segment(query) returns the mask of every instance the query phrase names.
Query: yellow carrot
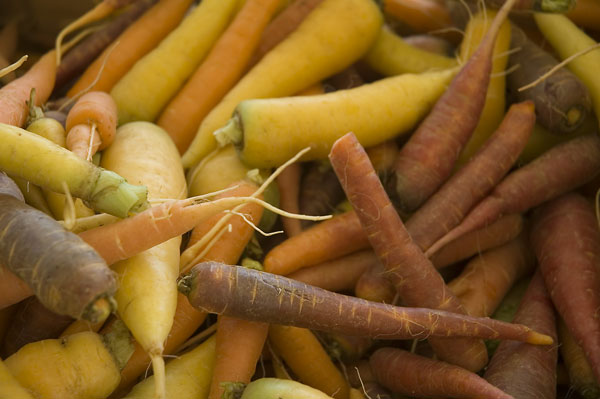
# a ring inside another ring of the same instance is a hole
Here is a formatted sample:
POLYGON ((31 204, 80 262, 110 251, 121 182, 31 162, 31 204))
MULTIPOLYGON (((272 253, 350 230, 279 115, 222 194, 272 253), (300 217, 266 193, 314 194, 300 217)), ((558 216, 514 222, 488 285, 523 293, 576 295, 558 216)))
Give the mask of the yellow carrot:
POLYGON ((0 399, 34 399, 32 395, 22 386, 10 372, 2 360, 0 358, 0 399))

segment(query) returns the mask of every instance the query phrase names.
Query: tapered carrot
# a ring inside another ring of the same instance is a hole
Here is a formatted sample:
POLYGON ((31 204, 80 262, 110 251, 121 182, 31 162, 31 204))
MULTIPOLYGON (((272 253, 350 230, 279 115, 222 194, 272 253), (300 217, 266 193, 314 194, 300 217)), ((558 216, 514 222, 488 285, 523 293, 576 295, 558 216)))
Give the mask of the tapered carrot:
POLYGON ((406 222, 406 227, 415 243, 424 251, 450 230, 459 224, 472 207, 484 198, 496 185, 512 167, 527 142, 535 122, 535 112, 533 102, 527 101, 511 105, 503 121, 494 134, 487 140, 485 144, 465 166, 461 168, 442 185, 406 222))
MULTIPOLYGON (((338 177, 371 245, 383 264, 387 276, 393 284, 403 305, 423 307, 467 314, 458 299, 448 288, 443 279, 410 235, 388 197, 363 148, 351 132, 334 142, 329 158, 338 177)), ((450 341, 437 338, 430 338, 429 342, 440 359, 474 371, 481 369, 487 362, 487 353, 484 342, 479 340, 463 338, 450 341)))
POLYGON ((508 0, 496 15, 488 31, 476 50, 454 78, 448 88, 436 103, 431 111, 401 149, 396 161, 394 191, 401 209, 405 211, 413 211, 427 199, 444 182, 451 172, 461 150, 469 139, 476 126, 485 102, 485 98, 492 68, 492 56, 497 34, 515 0, 508 0))
MULTIPOLYGON (((299 213, 299 197, 302 168, 300 164, 296 163, 287 167, 277 179, 277 183, 280 196, 280 205, 283 210, 293 213, 299 213)), ((303 230, 298 219, 283 217, 281 219, 285 232, 288 237, 294 236, 298 234, 303 230)))
POLYGON ((343 334, 366 336, 379 339, 417 339, 433 336, 495 338, 517 340, 534 344, 547 345, 553 343, 552 339, 525 326, 427 308, 398 307, 364 300, 335 293, 301 283, 288 278, 239 266, 224 265, 216 262, 203 262, 196 265, 191 272, 179 281, 179 289, 189 298, 191 305, 208 312, 275 324, 287 325, 343 334))
POLYGON ((493 222, 503 215, 523 212, 546 201, 569 191, 581 185, 590 180, 600 172, 600 139, 597 134, 593 133, 577 137, 554 147, 526 165, 508 174, 494 189, 490 194, 473 208, 460 224, 441 238, 427 250, 426 254, 430 256, 443 246, 464 234, 485 226, 493 222))
POLYGON ((597 381, 600 381, 600 321, 594 316, 600 307, 600 232, 592 202, 578 194, 569 193, 547 202, 536 210, 531 232, 531 241, 542 275, 555 307, 578 343, 583 348, 597 381))
POLYGON ((301 382, 326 393, 335 399, 349 399, 349 386, 340 370, 335 365, 319 341, 310 330, 290 326, 273 325, 269 326, 269 341, 277 353, 301 382))
POLYGON ((259 40, 262 32, 279 4, 279 0, 248 0, 225 31, 214 45, 206 58, 176 95, 166 106, 158 118, 157 123, 168 131, 182 154, 186 151, 203 119, 211 110, 236 83, 242 75, 259 40))
POLYGON ((85 71, 67 93, 67 97, 73 97, 86 89, 109 92, 116 82, 144 55, 157 45, 181 20, 192 2, 191 0, 161 0, 131 25, 115 40, 115 44, 109 47, 99 55, 96 59, 85 71))
POLYGON ((55 57, 54 51, 50 51, 42 56, 25 74, 9 83, 0 89, 0 123, 23 127, 26 121, 29 109, 27 103, 30 98, 31 89, 35 89, 36 95, 35 94, 36 105, 39 106, 47 101, 54 87, 56 68, 54 57, 55 57))

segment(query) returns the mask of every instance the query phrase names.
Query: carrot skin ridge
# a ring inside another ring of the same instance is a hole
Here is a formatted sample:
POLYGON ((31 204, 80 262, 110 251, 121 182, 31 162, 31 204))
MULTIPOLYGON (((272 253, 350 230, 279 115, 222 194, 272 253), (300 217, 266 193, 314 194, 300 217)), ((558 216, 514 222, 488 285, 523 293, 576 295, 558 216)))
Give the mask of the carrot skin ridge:
POLYGON ((569 193, 550 201, 535 211, 531 235, 531 242, 539 264, 540 269, 554 305, 578 343, 583 348, 597 381, 600 381, 600 323, 596 315, 600 305, 600 233, 592 204, 579 194, 569 193))
MULTIPOLYGON (((371 245, 378 256, 386 271, 385 275, 394 285, 401 301, 404 305, 437 309, 466 314, 465 310, 459 300, 446 285, 442 277, 413 240, 391 202, 365 151, 353 133, 348 133, 334 143, 329 156, 330 161, 338 177, 371 245)), ((449 342, 443 339, 434 339, 429 340, 439 358, 452 363, 460 362, 460 365, 473 371, 481 369, 488 361, 485 346, 482 341, 464 338, 449 342)))
POLYGON ((407 220, 406 227, 414 241, 424 250, 428 248, 447 232, 460 223, 469 210, 489 193, 510 169, 527 143, 535 122, 535 114, 533 102, 525 101, 510 107, 504 119, 497 130, 485 143, 466 166, 460 169, 407 220))
MULTIPOLYGON (((496 350, 483 377, 492 384, 518 399, 550 399, 556 397, 556 369, 558 358, 558 345, 543 348, 521 343, 502 341, 496 350)), ((531 281, 512 322, 526 325, 550 336, 557 342, 556 322, 553 305, 542 276, 538 268, 531 281)))
POLYGON ((552 344, 552 338, 536 332, 525 326, 502 322, 488 318, 473 317, 440 310, 402 307, 367 301, 354 297, 331 292, 284 277, 239 266, 230 266, 215 262, 203 262, 196 265, 191 272, 179 281, 179 288, 188 298, 193 306, 203 311, 274 324, 280 324, 342 334, 367 336, 378 339, 401 339, 426 338, 430 336, 453 337, 464 336, 520 340, 537 344, 552 344))

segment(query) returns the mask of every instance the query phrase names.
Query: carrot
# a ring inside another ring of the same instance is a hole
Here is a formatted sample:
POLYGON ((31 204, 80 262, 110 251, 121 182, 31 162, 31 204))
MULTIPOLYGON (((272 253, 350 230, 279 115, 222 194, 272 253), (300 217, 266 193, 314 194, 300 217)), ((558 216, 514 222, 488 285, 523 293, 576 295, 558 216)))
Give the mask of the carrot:
MULTIPOLYGON (((547 0, 518 0, 513 7, 515 11, 536 11, 548 13, 564 13, 573 8, 576 2, 572 0, 551 1, 547 0)), ((500 8, 507 0, 486 0, 486 4, 493 8, 500 8)))
MULTIPOLYGON (((3 236, 0 245, 0 264, 25 281, 44 305, 57 313, 94 321, 103 317, 112 311, 112 296, 115 292, 117 283, 114 275, 95 251, 74 234, 64 230, 54 219, 30 207, 11 194, 0 194, 0 200, 2 212, 0 216, 0 230, 3 236), (50 251, 52 256, 45 255, 50 251)), ((6 175, 0 174, 1 185, 11 185, 6 175)))
POLYGON ((131 25, 116 39, 115 44, 104 50, 87 68, 67 93, 67 97, 71 98, 85 90, 92 90, 109 92, 119 79, 141 58, 151 50, 170 32, 178 25, 192 2, 191 0, 161 0, 131 25))
POLYGON ((559 318, 557 327, 558 336, 560 343, 560 353, 568 372, 569 385, 584 398, 589 399, 600 396, 600 386, 596 380, 588 361, 582 348, 577 343, 563 320, 559 318))
POLYGON ((310 13, 297 30, 252 68, 227 94, 223 99, 204 119, 187 151, 182 155, 182 161, 185 168, 190 168, 217 147, 217 142, 213 135, 214 131, 226 124, 234 109, 241 100, 252 98, 280 97, 293 94, 345 68, 361 56, 373 41, 382 22, 382 16, 376 5, 370 0, 325 0, 310 13), (342 37, 338 32, 346 32, 342 37))
MULTIPOLYGON (((490 383, 516 398, 556 398, 556 371, 558 355, 558 345, 553 345, 549 348, 543 348, 521 343, 503 341, 495 352, 483 377, 490 383)), ((557 339, 556 324, 553 304, 547 291, 542 276, 538 270, 534 275, 515 315, 513 322, 527 325, 557 339)))
POLYGON ((527 142, 535 122, 535 112, 533 102, 527 101, 511 105, 501 124, 496 131, 479 150, 471 160, 448 179, 406 222, 406 227, 415 243, 423 250, 427 249, 441 237, 461 222, 469 211, 490 192, 512 167, 527 142))
POLYGON ((419 49, 428 51, 432 53, 444 56, 448 56, 453 54, 454 47, 449 41, 431 34, 411 34, 403 37, 404 42, 419 49))
MULTIPOLYGON (((138 120, 154 121, 173 98, 188 87, 188 82, 193 79, 194 71, 208 59, 227 27, 235 10, 237 0, 209 0, 201 3, 189 13, 177 27, 154 49, 139 60, 115 85, 110 92, 118 106, 120 124, 138 120), (168 59, 168 68, 164 65, 168 59), (151 85, 146 83, 152 81, 151 85)), ((185 113, 186 107, 176 109, 180 119, 172 119, 165 124, 158 124, 169 131, 172 123, 180 123, 191 118, 192 113, 185 113)), ((212 92, 214 88, 196 85, 196 90, 212 92)), ((227 63, 220 63, 220 68, 226 67, 227 63)), ((186 103, 189 108, 189 98, 186 103)))
POLYGON ((187 150, 201 122, 236 83, 244 73, 251 56, 259 41, 260 35, 271 18, 280 2, 279 0, 247 0, 232 22, 218 39, 204 60, 185 84, 164 108, 158 117, 157 123, 168 131, 182 154, 187 150))
POLYGON ((522 231, 523 225, 523 218, 521 214, 510 214, 503 217, 483 228, 464 235, 443 247, 430 258, 435 267, 439 269, 469 258, 474 255, 502 245, 512 240, 522 231))
POLYGON ((102 169, 61 147, 38 135, 16 127, 0 123, 0 139, 3 144, 0 148, 0 169, 10 174, 24 179, 43 188, 58 192, 65 192, 65 186, 72 195, 85 201, 87 205, 99 212, 105 212, 121 217, 125 217, 131 212, 137 212, 148 207, 146 187, 131 185, 122 177, 113 172, 102 169))
POLYGON ((586 86, 571 72, 567 68, 562 68, 544 80, 543 83, 526 90, 519 91, 520 87, 530 83, 558 64, 557 60, 549 53, 530 40, 524 31, 513 24, 511 34, 511 46, 519 50, 511 53, 509 61, 511 65, 518 66, 513 72, 507 75, 509 89, 513 92, 514 97, 519 101, 530 100, 535 103, 537 119, 539 123, 551 132, 559 134, 570 133, 579 127, 592 111, 590 94, 586 86))
POLYGON ((405 41, 404 38, 398 35, 388 26, 383 26, 374 44, 362 60, 374 70, 386 76, 398 75, 404 73, 421 73, 431 70, 452 68, 457 65, 456 60, 447 56, 434 53, 414 46, 405 41))
POLYGON ((500 322, 492 319, 474 317, 434 309, 398 307, 364 300, 331 292, 280 276, 243 267, 234 267, 214 262, 203 262, 196 265, 191 272, 179 281, 179 289, 189 298, 191 305, 208 312, 253 320, 350 335, 358 335, 381 339, 417 339, 432 336, 456 337, 461 336, 508 339, 547 345, 553 342, 549 337, 521 325, 500 322))
POLYGON ((259 43, 248 66, 254 66, 261 58, 293 32, 303 21, 310 12, 320 4, 324 0, 294 0, 268 24, 262 33, 259 43))
POLYGON ((396 296, 396 290, 394 286, 385 276, 385 271, 380 262, 374 266, 368 269, 360 276, 354 288, 354 295, 357 297, 372 301, 393 304, 396 296))
MULTIPOLYGON (((345 197, 343 190, 329 162, 317 162, 319 161, 306 164, 302 176, 298 203, 300 213, 310 215, 322 215, 331 213, 335 208, 337 204, 343 201, 345 197)), ((312 223, 309 221, 301 221, 303 228, 309 227, 312 223)))
POLYGON ((483 397, 491 399, 509 399, 513 397, 490 384, 476 374, 457 366, 437 360, 427 358, 398 348, 385 347, 376 350, 369 358, 369 362, 378 382, 392 391, 397 393, 420 397, 442 397, 475 398, 483 397))
MULTIPOLYGON (((348 133, 336 142, 332 148, 329 158, 350 202, 356 211, 357 216, 370 243, 385 269, 387 278, 392 282, 402 303, 406 305, 430 308, 465 314, 465 310, 456 296, 449 290, 441 276, 413 240, 390 201, 364 150, 352 133, 348 133)), ((464 338, 449 342, 442 339, 430 338, 429 342, 440 359, 474 371, 481 369, 487 362, 487 354, 483 341, 464 338)))
POLYGON ((288 397, 293 397, 299 399, 332 399, 332 397, 319 390, 296 381, 277 378, 259 378, 246 385, 241 395, 240 399, 276 399, 288 397))
POLYGON ((340 370, 335 365, 319 341, 310 330, 290 326, 272 325, 269 328, 269 341, 277 353, 301 382, 319 390, 335 398, 342 399, 349 399, 349 386, 340 370))
POLYGON ((413 211, 427 199, 448 177, 461 150, 472 135, 482 111, 492 68, 492 56, 496 38, 515 0, 508 0, 496 15, 485 36, 476 50, 454 78, 448 88, 436 103, 431 111, 401 149, 396 161, 394 190, 393 191, 399 202, 398 206, 405 211, 413 211))
POLYGON ((0 123, 21 127, 25 124, 29 109, 27 103, 30 98, 31 90, 35 88, 36 96, 36 105, 40 105, 46 102, 50 95, 54 85, 56 66, 54 62, 54 51, 50 51, 42 56, 25 74, 9 83, 0 89, 0 123))
POLYGON ((290 278, 304 283, 322 288, 331 291, 339 292, 344 291, 351 291, 355 286, 359 278, 368 268, 372 267, 379 262, 375 254, 370 250, 362 250, 336 259, 300 269, 287 275, 290 278))
POLYGON ((1 264, 0 265, 0 292, 2 293, 0 301, 0 309, 3 309, 9 306, 17 303, 34 294, 28 284, 1 264))
POLYGON ((73 321, 72 317, 63 315, 58 315, 47 308, 35 297, 30 297, 20 303, 2 343, 2 357, 7 357, 11 355, 27 344, 45 339, 53 338, 57 338, 64 329, 73 321))
MULTIPOLYGON (((18 18, 12 18, 3 26, 0 32, 0 70, 10 65, 16 51, 18 44, 18 25, 19 23, 18 18)), ((1 77, 0 82, 3 84, 7 84, 16 78, 14 71, 1 77)))
POLYGON ((384 13, 395 19, 399 20, 418 32, 427 32, 441 30, 452 26, 450 15, 443 3, 435 0, 386 0, 384 3, 384 13))
POLYGON ((529 247, 526 235, 522 233, 519 237, 497 248, 484 252, 467 263, 461 274, 450 281, 447 285, 461 301, 468 314, 475 316, 491 316, 509 290, 519 279, 528 274, 533 270, 535 262, 534 256, 529 247))
POLYGON ((54 94, 65 86, 67 83, 78 75, 112 42, 130 25, 154 4, 158 0, 136 0, 128 9, 118 16, 113 19, 107 26, 95 32, 78 44, 61 58, 61 61, 56 70, 56 80, 54 90, 54 94))
POLYGON ((598 261, 600 254, 600 233, 592 205, 586 198, 574 193, 569 193, 548 202, 537 209, 531 232, 531 241, 543 277, 555 307, 563 319, 579 345, 583 348, 597 381, 600 381, 600 365, 599 358, 600 343, 599 334, 600 324, 594 315, 600 305, 600 275, 598 271, 598 261), (578 293, 578 295, 573 295, 573 290, 578 293))
MULTIPOLYGON (((302 168, 300 164, 293 164, 286 168, 277 179, 277 184, 280 195, 280 205, 283 210, 292 213, 299 213, 299 196, 302 168)), ((289 237, 299 234, 302 230, 302 228, 299 220, 290 218, 283 217, 281 219, 286 235, 289 237)))
POLYGON ((70 110, 67 116, 66 125, 67 134, 66 139, 66 147, 82 158, 89 160, 97 151, 102 150, 109 146, 112 142, 116 133, 117 121, 117 107, 115 102, 111 96, 107 93, 99 91, 93 91, 87 93, 80 97, 70 110))
POLYGON ((566 13, 567 17, 580 27, 592 30, 599 30, 600 14, 600 6, 597 1, 579 0, 575 2, 575 6, 566 13))
POLYGON ((419 74, 405 74, 380 80, 351 89, 306 97, 258 98, 244 100, 237 104, 234 114, 228 124, 215 132, 214 136, 223 145, 231 141, 238 149, 242 161, 253 167, 266 168, 280 165, 301 149, 310 146, 311 150, 301 160, 325 159, 334 141, 349 131, 354 132, 366 148, 387 141, 401 134, 407 134, 427 113, 446 88, 457 69, 447 69, 419 74))
POLYGON ((543 202, 570 191, 590 180, 600 172, 600 140, 596 134, 592 133, 574 138, 552 148, 542 155, 526 165, 508 174, 492 191, 489 195, 474 207, 458 226, 451 230, 428 249, 426 253, 429 257, 443 246, 466 233, 485 226, 505 214, 520 213, 536 206, 543 202))
POLYGON ((0 394, 0 398, 5 399, 34 399, 32 395, 22 386, 10 372, 2 360, 0 358, 0 384, 2 387, 2 391, 0 394))

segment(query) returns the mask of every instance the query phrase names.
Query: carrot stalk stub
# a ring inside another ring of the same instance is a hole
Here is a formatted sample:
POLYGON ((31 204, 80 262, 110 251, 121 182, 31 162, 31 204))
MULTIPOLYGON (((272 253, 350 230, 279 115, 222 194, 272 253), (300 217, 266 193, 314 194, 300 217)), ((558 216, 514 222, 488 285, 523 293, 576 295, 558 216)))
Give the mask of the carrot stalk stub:
MULTIPOLYGON (((364 149, 352 133, 348 133, 334 143, 329 158, 350 202, 353 206, 371 245, 379 257, 386 271, 386 275, 393 283, 403 304, 466 314, 465 310, 458 299, 446 285, 442 277, 411 237, 387 195, 364 149)), ((448 362, 459 365, 473 371, 481 369, 487 362, 487 352, 482 341, 470 339, 456 339, 451 342, 439 338, 429 340, 439 358, 448 362)))
POLYGON ((379 339, 417 339, 432 336, 494 338, 517 340, 542 345, 552 344, 552 339, 525 326, 503 322, 488 318, 473 317, 440 310, 424 308, 399 307, 364 300, 331 292, 284 277, 239 266, 230 266, 215 262, 204 262, 196 265, 191 272, 179 281, 179 288, 196 308, 209 312, 276 324, 288 325, 341 334, 367 336, 379 339))

